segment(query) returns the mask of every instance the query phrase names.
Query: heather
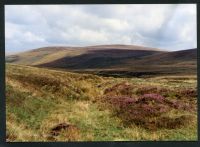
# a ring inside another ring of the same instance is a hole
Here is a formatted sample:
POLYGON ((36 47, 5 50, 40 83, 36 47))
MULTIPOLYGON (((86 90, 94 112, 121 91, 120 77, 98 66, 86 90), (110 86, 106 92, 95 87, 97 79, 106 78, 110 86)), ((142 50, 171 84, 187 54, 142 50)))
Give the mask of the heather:
POLYGON ((197 140, 197 85, 195 76, 170 76, 147 78, 123 78, 103 77, 90 74, 80 74, 71 72, 18 65, 6 64, 6 141, 13 142, 23 141, 27 142, 32 141, 40 141, 44 142, 53 141, 121 141, 166 140, 197 140), (174 80, 179 81, 174 85, 174 80))
POLYGON ((146 129, 156 130, 160 128, 168 128, 166 129, 174 128, 178 128, 187 125, 192 117, 188 115, 183 115, 173 118, 167 117, 163 117, 163 115, 165 115, 173 109, 180 110, 185 110, 190 111, 191 109, 179 102, 172 102, 168 100, 164 100, 162 96, 155 94, 147 94, 135 100, 136 99, 132 97, 108 97, 104 98, 104 103, 109 103, 109 107, 113 112, 114 116, 115 116, 119 117, 122 121, 124 126, 130 126, 133 124, 137 125, 146 129))

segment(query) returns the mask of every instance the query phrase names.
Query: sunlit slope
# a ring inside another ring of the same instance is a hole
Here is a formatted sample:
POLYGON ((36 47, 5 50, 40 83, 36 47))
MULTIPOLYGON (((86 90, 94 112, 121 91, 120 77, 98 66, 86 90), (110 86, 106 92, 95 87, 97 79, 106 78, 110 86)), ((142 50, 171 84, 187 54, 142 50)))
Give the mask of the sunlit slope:
POLYGON ((80 54, 85 51, 82 51, 76 50, 66 47, 47 47, 43 48, 35 49, 33 50, 21 53, 15 55, 11 55, 6 57, 6 61, 10 63, 20 64, 27 65, 35 65, 42 64, 54 61, 67 56, 72 57, 70 56, 75 56, 80 54))

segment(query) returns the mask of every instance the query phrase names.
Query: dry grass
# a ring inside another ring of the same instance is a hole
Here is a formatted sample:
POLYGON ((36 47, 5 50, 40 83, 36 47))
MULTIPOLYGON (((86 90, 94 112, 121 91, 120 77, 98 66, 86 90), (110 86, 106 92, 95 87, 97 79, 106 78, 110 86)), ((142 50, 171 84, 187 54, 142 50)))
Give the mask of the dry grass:
POLYGON ((188 77, 184 76, 145 78, 132 78, 128 79, 124 78, 104 78, 88 74, 78 74, 67 72, 37 68, 26 66, 7 64, 6 67, 6 105, 7 141, 11 142, 16 141, 105 141, 154 140, 197 140, 197 99, 196 90, 197 82, 195 76, 188 77), (167 111, 162 113, 158 113, 155 129, 150 129, 144 125, 137 125, 135 117, 134 119, 130 112, 141 112, 140 120, 145 120, 143 115, 147 116, 146 124, 156 116, 150 118, 149 111, 142 112, 143 106, 147 101, 152 110, 157 110, 157 107, 164 106, 168 107, 167 111), (142 100, 142 96, 152 93, 158 94, 166 99, 165 101, 157 102, 148 99, 142 100), (130 105, 125 102, 133 103, 138 102, 138 105, 130 105), (179 127, 170 128, 169 126, 175 126, 181 124, 179 127), (128 99, 135 98, 133 102, 128 99), (123 107, 125 103, 129 107, 123 107), (189 106, 187 110, 185 105, 189 106), (119 98, 119 102, 115 101, 119 98), (128 122, 130 124, 124 124, 128 122))

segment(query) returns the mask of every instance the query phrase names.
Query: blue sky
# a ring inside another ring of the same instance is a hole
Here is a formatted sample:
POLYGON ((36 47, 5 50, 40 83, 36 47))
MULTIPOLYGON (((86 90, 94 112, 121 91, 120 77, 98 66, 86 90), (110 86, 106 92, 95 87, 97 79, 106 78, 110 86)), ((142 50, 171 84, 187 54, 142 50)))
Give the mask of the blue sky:
POLYGON ((25 51, 36 48, 47 46, 83 46, 107 44, 129 44, 160 48, 167 50, 177 50, 188 49, 197 47, 196 12, 196 4, 155 4, 157 5, 149 4, 142 5, 136 4, 134 5, 58 5, 7 5, 5 8, 5 28, 6 54, 10 54, 25 51))

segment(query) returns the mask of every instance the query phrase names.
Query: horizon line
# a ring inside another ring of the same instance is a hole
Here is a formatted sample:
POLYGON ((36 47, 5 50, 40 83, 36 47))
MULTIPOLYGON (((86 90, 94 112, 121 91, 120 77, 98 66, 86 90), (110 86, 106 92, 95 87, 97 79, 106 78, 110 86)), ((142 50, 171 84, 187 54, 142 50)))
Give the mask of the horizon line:
POLYGON ((25 50, 23 50, 15 52, 14 51, 12 52, 6 52, 6 48, 5 51, 5 56, 13 55, 22 53, 27 52, 34 50, 40 49, 42 48, 59 47, 68 48, 66 47, 73 48, 85 48, 104 46, 115 46, 113 45, 120 46, 132 46, 141 47, 153 49, 157 49, 161 51, 172 52, 187 50, 193 49, 197 49, 197 47, 195 48, 178 49, 174 50, 166 49, 167 48, 163 49, 165 48, 150 47, 141 45, 127 44, 99 44, 97 45, 85 45, 87 46, 82 45, 78 46, 79 45, 57 45, 47 46, 43 46, 36 48, 32 48, 25 50))

